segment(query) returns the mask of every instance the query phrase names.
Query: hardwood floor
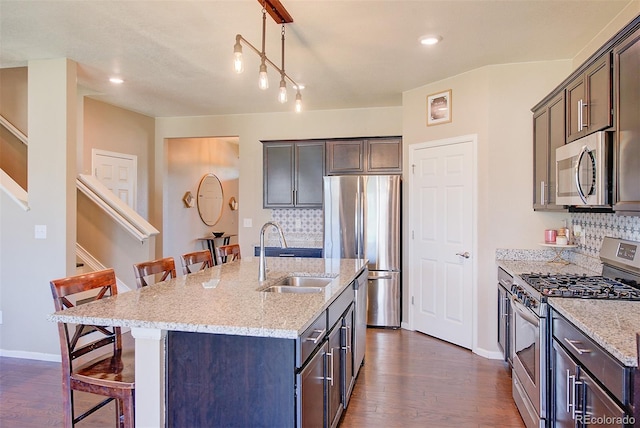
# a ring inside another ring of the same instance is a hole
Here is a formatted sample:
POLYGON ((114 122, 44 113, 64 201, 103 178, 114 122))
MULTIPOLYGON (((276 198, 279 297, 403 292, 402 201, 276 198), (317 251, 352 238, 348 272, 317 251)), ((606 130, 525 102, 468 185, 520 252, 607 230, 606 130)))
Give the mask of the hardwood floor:
MULTIPOLYGON (((402 330, 367 329, 367 353, 347 411, 341 422, 341 428, 402 427, 520 427, 524 426, 511 397, 511 379, 506 365, 500 361, 488 360, 463 349, 419 333, 402 330)), ((60 373, 60 364, 2 357, 0 361, 0 427, 7 428, 53 427, 62 425, 60 373)), ((102 427, 115 426, 115 412, 112 404, 79 423, 80 427, 102 427)), ((85 395, 77 398, 79 405, 85 405, 93 398, 85 395)))
POLYGON ((489 360, 474 354, 469 351, 420 333, 403 330, 386 330, 368 329, 365 364, 361 369, 348 409, 342 420, 341 428, 384 427, 525 427, 511 397, 511 380, 509 368, 503 361, 489 360))

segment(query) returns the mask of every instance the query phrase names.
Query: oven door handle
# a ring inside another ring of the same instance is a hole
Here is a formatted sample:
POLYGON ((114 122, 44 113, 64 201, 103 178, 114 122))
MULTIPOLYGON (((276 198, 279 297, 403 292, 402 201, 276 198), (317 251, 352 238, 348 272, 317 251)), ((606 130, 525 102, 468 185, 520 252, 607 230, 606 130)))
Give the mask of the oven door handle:
POLYGON ((539 324, 539 318, 534 314, 527 308, 514 296, 511 297, 513 307, 524 320, 528 322, 533 325, 538 326, 539 324))

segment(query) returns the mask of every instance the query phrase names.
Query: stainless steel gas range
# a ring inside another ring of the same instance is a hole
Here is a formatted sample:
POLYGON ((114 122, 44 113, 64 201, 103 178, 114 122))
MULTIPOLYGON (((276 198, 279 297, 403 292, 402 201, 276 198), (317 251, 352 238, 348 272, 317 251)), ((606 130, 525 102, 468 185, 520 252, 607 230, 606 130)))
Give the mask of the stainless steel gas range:
POLYGON ((637 252, 640 243, 607 237, 605 237, 600 252, 600 258, 603 264, 602 275, 590 276, 574 274, 540 273, 527 273, 514 277, 511 289, 511 334, 513 342, 511 346, 513 397, 527 427, 542 427, 551 426, 551 415, 550 402, 547 395, 549 378, 549 350, 551 345, 548 304, 548 298, 616 299, 631 300, 640 300, 640 256, 637 252))

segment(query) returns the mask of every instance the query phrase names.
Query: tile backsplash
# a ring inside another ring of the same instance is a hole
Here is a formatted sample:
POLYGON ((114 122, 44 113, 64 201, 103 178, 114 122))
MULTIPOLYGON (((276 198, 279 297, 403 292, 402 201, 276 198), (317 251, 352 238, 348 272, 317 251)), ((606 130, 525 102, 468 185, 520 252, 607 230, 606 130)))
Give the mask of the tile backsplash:
MULTIPOLYGON (((601 244, 604 237, 608 236, 640 242, 640 217, 628 216, 618 216, 614 214, 596 213, 571 213, 571 226, 580 225, 584 236, 583 240, 577 242, 578 246, 574 252, 590 257, 598 258, 601 244)), ((271 215, 272 220, 277 222, 282 226, 289 247, 323 248, 323 209, 273 209, 271 215)), ((276 230, 270 229, 267 238, 267 245, 274 246, 280 246, 276 230)))
POLYGON ((640 217, 628 216, 618 216, 614 214, 596 213, 571 213, 571 226, 580 225, 584 236, 582 240, 576 240, 578 247, 576 251, 591 257, 598 257, 602 241, 605 236, 609 236, 634 241, 640 241, 640 217))
MULTIPOLYGON (((271 216, 272 220, 279 223, 283 230, 288 246, 292 247, 319 248, 323 247, 323 209, 272 209, 271 216)), ((277 233, 273 228, 268 232, 267 245, 272 246, 279 246, 279 242, 277 233)))

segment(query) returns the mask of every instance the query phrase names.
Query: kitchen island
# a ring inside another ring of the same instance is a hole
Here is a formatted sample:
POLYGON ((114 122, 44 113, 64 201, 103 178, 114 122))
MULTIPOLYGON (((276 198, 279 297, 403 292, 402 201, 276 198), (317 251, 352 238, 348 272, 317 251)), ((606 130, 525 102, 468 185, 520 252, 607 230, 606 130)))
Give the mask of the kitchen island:
MULTIPOLYGON (((165 425, 165 409, 171 407, 171 394, 174 388, 184 390, 190 386, 189 378, 181 382, 169 381, 173 363, 182 355, 185 363, 182 367, 191 367, 195 377, 212 367, 208 359, 215 357, 229 368, 251 365, 252 374, 276 372, 284 363, 291 364, 290 385, 279 385, 295 392, 296 347, 300 337, 330 311, 333 302, 339 300, 359 274, 366 269, 366 261, 361 259, 329 259, 269 258, 267 281, 258 282, 258 258, 247 258, 237 262, 225 264, 143 288, 53 314, 50 319, 57 322, 83 323, 126 327, 131 328, 136 348, 136 424, 141 427, 165 425), (291 275, 328 277, 332 281, 319 293, 278 293, 262 291, 283 278, 291 275), (279 351, 282 361, 271 359, 279 351), (201 351, 213 347, 207 354, 201 351), (253 354, 253 363, 247 360, 253 354)), ((244 401, 252 405, 272 403, 277 392, 259 380, 255 382, 226 377, 217 379, 210 389, 211 394, 233 395, 254 394, 244 396, 244 401)), ((209 415, 219 411, 228 420, 234 420, 233 408, 210 409, 209 415)), ((284 406, 291 415, 295 415, 296 400, 293 394, 284 406)), ((203 396, 195 405, 201 408, 212 404, 203 396)), ((275 413, 266 406, 262 406, 270 417, 275 413)), ((288 425, 294 426, 296 420, 292 417, 288 425)), ((238 421, 247 415, 239 414, 238 421)))

